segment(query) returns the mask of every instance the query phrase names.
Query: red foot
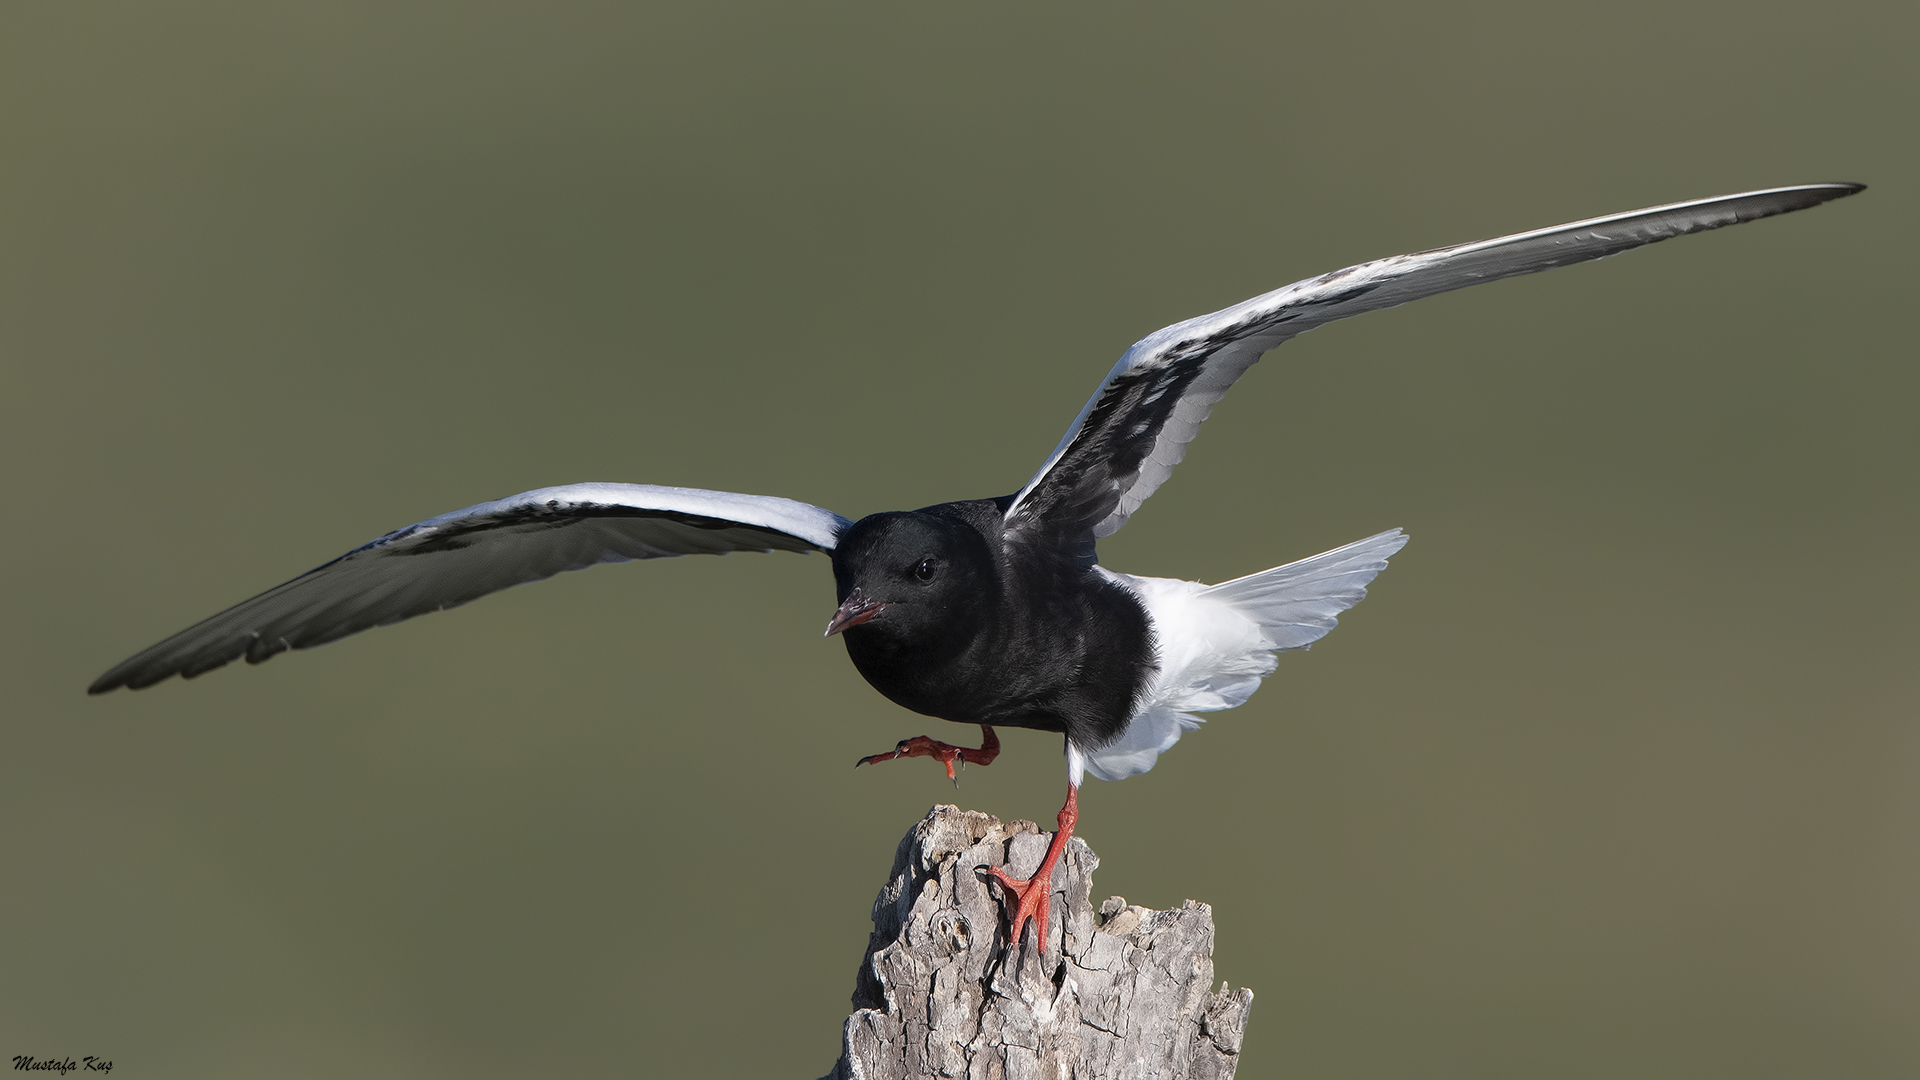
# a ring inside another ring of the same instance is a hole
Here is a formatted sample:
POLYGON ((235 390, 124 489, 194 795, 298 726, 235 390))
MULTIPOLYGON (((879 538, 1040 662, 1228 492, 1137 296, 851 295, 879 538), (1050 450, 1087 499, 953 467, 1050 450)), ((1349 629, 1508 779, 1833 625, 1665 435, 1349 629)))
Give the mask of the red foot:
POLYGON ((948 778, 957 782, 954 763, 957 759, 963 766, 968 763, 985 766, 991 764, 1000 751, 999 741, 991 726, 982 724, 981 728, 983 733, 982 746, 978 748, 958 747, 923 736, 917 736, 900 742, 894 751, 863 757, 856 761, 856 766, 904 757, 923 756, 935 758, 945 765, 948 778))
POLYGON ((1077 823, 1077 786, 1070 785, 1067 799, 1057 818, 1058 828, 1044 858, 1032 878, 1023 881, 1012 877, 1001 868, 987 868, 987 872, 1016 901, 1011 917, 1010 945, 1020 944, 1023 925, 1030 917, 1035 925, 1039 949, 1045 955, 1051 892, 1051 876, 1077 823))

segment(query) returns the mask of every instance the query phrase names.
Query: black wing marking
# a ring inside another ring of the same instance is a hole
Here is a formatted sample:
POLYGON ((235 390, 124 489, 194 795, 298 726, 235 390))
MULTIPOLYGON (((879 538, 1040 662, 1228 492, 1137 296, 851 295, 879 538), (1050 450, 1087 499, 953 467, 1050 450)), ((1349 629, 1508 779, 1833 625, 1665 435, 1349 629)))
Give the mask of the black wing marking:
POLYGON ((1115 365, 1039 472, 1008 504, 1009 532, 1045 533, 1090 561, 1094 539, 1113 534, 1168 476, 1213 406, 1262 354, 1295 336, 1335 320, 1467 286, 1609 256, 1664 239, 1806 208, 1864 190, 1864 184, 1837 183, 1778 188, 1649 208, 1482 241, 1377 260, 1307 279, 1224 310, 1170 326, 1139 341, 1115 365))
POLYGON ((831 551, 849 521, 823 509, 791 500, 694 489, 615 484, 579 484, 533 491, 446 514, 397 530, 179 633, 117 665, 88 687, 94 695, 124 686, 138 690, 177 674, 189 679, 241 658, 257 664, 283 651, 318 646, 366 629, 459 605, 500 589, 607 562, 735 551, 831 551))

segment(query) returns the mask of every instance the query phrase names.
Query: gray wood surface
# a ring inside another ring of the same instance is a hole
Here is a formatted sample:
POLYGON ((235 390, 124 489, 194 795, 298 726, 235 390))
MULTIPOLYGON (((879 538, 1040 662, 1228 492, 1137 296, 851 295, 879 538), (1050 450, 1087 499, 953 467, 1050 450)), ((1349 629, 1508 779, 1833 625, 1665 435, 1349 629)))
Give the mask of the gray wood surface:
POLYGON ((1032 874, 1050 839, 1029 821, 1002 822, 988 815, 941 804, 913 827, 898 847, 892 870, 873 907, 874 930, 859 971, 841 1057, 825 1080, 897 1080, 934 1076, 978 1080, 1157 1080, 1230 1078, 1237 1063, 1253 991, 1212 990, 1214 929, 1209 905, 1188 900, 1180 908, 1153 912, 1111 896, 1096 909, 1088 902, 1098 857, 1081 841, 1073 838, 1055 874, 1047 952, 1041 956, 1029 931, 1021 945, 1008 949, 997 885, 989 884, 975 868, 1004 865, 1020 878, 1032 874))

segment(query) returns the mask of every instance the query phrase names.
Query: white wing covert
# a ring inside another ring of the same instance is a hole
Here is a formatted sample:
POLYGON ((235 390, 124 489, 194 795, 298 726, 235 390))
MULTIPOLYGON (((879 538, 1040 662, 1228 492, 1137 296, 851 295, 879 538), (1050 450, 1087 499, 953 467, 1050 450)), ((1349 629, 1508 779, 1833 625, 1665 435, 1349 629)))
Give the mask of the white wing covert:
POLYGON ((1080 412, 1049 459, 1007 507, 1009 531, 1033 530, 1076 541, 1081 556, 1091 561, 1093 540, 1115 533, 1170 474, 1214 404, 1265 352, 1304 332, 1336 320, 1463 287, 1605 257, 1660 240, 1803 209, 1864 190, 1864 184, 1836 183, 1778 188, 1660 206, 1496 238, 1371 261, 1301 281, 1217 312, 1169 326, 1139 341, 1125 353, 1080 412))
POLYGON ((285 650, 315 647, 366 629, 459 605, 500 589, 607 562, 739 551, 832 551, 849 520, 816 506, 781 498, 662 486, 587 483, 540 489, 448 513, 396 530, 175 635, 121 663, 94 682, 88 692, 98 694, 123 686, 139 689, 177 674, 190 678, 242 658, 257 664, 285 650))

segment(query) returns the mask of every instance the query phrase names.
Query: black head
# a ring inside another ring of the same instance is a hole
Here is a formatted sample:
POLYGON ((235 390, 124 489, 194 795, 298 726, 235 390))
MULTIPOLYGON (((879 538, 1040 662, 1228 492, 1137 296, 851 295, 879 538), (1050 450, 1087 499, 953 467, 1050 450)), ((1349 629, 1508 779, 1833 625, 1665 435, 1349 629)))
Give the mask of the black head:
POLYGON ((969 640, 997 594, 993 555, 979 530, 966 521, 935 513, 919 511, 874 514, 858 521, 843 534, 832 557, 840 606, 826 633, 847 632, 850 649, 857 641, 862 647, 938 649, 942 643, 969 640))

